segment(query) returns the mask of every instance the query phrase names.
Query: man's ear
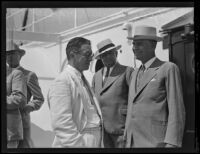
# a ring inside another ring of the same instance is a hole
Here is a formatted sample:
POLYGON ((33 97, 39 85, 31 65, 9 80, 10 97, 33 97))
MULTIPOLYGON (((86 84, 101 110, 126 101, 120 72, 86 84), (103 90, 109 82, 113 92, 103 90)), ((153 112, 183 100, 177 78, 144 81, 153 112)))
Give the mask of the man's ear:
POLYGON ((71 59, 72 58, 75 56, 75 52, 77 51, 72 50, 69 55, 70 55, 71 59))
POLYGON ((74 53, 72 52, 70 52, 69 56, 70 54, 70 58, 74 57, 74 53))

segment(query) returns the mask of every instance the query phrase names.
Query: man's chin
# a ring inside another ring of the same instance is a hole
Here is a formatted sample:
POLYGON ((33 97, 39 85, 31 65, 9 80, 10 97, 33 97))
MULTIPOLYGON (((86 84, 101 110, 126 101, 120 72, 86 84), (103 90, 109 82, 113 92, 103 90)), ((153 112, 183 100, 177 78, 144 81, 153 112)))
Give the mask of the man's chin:
POLYGON ((84 67, 84 71, 88 70, 89 69, 89 65, 84 67))

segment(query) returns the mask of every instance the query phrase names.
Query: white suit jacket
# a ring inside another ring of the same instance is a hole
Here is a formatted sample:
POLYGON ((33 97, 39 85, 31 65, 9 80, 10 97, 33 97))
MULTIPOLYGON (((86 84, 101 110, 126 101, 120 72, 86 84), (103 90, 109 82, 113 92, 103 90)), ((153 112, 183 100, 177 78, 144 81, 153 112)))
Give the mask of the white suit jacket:
MULTIPOLYGON (((85 103, 89 102, 87 95, 83 89, 83 84, 81 79, 81 75, 76 69, 69 65, 65 69, 55 80, 49 89, 47 99, 50 110, 51 120, 53 129, 55 133, 55 138, 52 146, 55 147, 90 147, 93 145, 87 145, 89 140, 94 140, 94 137, 87 134, 81 133, 85 127, 87 123, 86 109, 83 109, 86 107, 85 103)), ((94 96, 96 106, 102 121, 102 117, 99 105, 95 97, 94 96)))

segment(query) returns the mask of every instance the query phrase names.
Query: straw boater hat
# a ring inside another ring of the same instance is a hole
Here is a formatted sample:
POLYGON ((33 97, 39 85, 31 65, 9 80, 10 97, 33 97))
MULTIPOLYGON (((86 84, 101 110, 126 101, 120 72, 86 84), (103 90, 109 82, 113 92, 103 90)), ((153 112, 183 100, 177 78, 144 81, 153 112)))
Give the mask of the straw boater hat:
POLYGON ((138 26, 136 27, 135 28, 135 32, 133 37, 127 37, 128 39, 133 40, 140 40, 145 39, 150 40, 154 40, 158 42, 162 40, 162 38, 157 36, 156 33, 156 29, 155 27, 145 26, 138 26))
POLYGON ((19 46, 15 43, 10 42, 12 43, 8 44, 7 43, 6 50, 6 54, 10 54, 16 52, 18 52, 19 53, 21 57, 25 55, 25 50, 19 48, 19 46))
POLYGON ((98 49, 95 53, 94 58, 97 59, 98 59, 100 55, 104 53, 113 49, 116 49, 117 50, 121 48, 121 45, 115 46, 115 45, 110 39, 106 39, 102 41, 97 44, 97 49, 98 49))

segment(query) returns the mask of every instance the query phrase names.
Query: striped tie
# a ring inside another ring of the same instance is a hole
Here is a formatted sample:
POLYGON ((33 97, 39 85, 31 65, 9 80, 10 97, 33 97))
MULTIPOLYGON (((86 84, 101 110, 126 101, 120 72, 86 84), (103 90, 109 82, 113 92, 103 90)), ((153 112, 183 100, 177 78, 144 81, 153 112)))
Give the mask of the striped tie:
POLYGON ((110 68, 108 66, 107 69, 105 77, 103 82, 103 86, 105 84, 107 79, 109 75, 110 68))
POLYGON ((142 78, 144 74, 145 69, 145 65, 141 65, 138 75, 137 80, 137 88, 142 84, 140 83, 142 78))

